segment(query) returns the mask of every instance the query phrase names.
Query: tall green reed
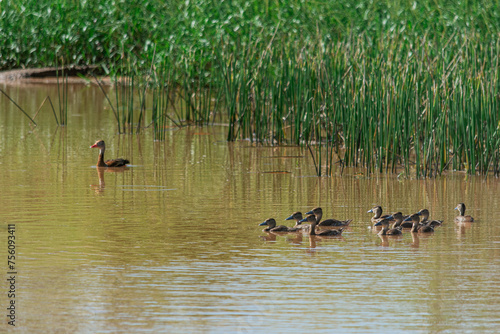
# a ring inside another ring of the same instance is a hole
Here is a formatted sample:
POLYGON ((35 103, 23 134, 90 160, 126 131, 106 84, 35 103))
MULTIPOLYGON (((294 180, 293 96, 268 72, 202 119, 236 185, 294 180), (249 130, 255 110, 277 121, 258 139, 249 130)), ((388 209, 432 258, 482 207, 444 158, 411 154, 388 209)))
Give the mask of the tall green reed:
POLYGON ((311 146, 318 175, 331 174, 333 166, 337 161, 348 166, 364 166, 368 171, 414 173, 418 177, 436 176, 448 169, 465 169, 471 173, 499 173, 498 61, 500 50, 498 42, 484 45, 474 38, 457 38, 451 41, 439 52, 432 48, 424 37, 412 44, 403 40, 378 41, 375 51, 365 48, 366 39, 362 36, 348 43, 341 43, 330 46, 314 45, 299 49, 292 44, 281 49, 260 47, 256 44, 243 48, 241 57, 226 50, 218 50, 217 58, 229 126, 228 140, 243 138, 270 145, 291 143, 311 146))

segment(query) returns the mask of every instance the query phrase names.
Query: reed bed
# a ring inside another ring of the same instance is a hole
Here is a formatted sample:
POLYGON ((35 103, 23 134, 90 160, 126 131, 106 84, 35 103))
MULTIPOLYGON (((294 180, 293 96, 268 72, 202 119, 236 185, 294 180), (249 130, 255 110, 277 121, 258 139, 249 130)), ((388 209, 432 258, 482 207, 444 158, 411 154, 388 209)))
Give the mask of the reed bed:
POLYGON ((309 145, 317 167, 318 175, 331 173, 332 165, 337 162, 347 166, 364 166, 368 171, 403 172, 408 176, 413 170, 418 177, 433 176, 449 169, 499 174, 499 101, 500 97, 499 70, 500 45, 498 41, 486 45, 478 44, 477 40, 457 38, 437 53, 428 44, 425 38, 419 39, 414 46, 403 41, 393 40, 373 46, 376 50, 365 48, 366 41, 361 37, 352 43, 340 43, 329 46, 311 46, 297 50, 268 48, 256 55, 257 48, 249 48, 240 59, 220 53, 217 57, 223 84, 225 103, 229 123, 228 140, 244 138, 267 144, 286 144, 309 145))
POLYGON ((469 173, 500 174, 499 99, 500 9, 496 1, 486 0, 478 3, 441 1, 421 2, 348 1, 314 2, 291 0, 286 3, 250 1, 215 2, 206 0, 161 2, 146 0, 141 3, 100 0, 88 2, 7 0, 0 5, 0 37, 6 43, 0 44, 0 68, 54 65, 61 56, 66 64, 104 63, 116 81, 110 95, 103 89, 115 116, 119 133, 137 132, 147 126, 146 119, 151 120, 155 140, 163 140, 166 126, 209 125, 217 120, 228 124, 227 140, 247 139, 263 145, 301 145, 310 153, 318 175, 331 175, 336 165, 364 167, 367 171, 394 172, 425 177, 438 175, 447 170, 465 170, 469 173))

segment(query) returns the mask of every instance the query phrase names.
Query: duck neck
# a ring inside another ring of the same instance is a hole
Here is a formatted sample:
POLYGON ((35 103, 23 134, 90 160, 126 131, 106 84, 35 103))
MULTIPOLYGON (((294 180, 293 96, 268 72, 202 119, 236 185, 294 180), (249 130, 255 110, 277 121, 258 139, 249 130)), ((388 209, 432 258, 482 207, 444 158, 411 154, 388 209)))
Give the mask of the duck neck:
POLYGON ((311 225, 309 233, 309 235, 316 235, 315 230, 317 222, 316 224, 316 222, 312 222, 311 225))
POLYGON ((411 230, 412 234, 413 232, 417 232, 418 230, 418 228, 419 222, 413 222, 413 225, 411 230))
POLYGON ((386 235, 389 228, 388 226, 384 226, 380 232, 377 234, 382 235, 386 235))
POLYGON ((316 216, 315 214, 316 220, 317 225, 321 220, 322 218, 322 212, 318 213, 316 216))
POLYGON ((104 155, 105 149, 103 148, 101 148, 99 154, 97 165, 97 167, 105 167, 107 166, 104 161, 104 155))

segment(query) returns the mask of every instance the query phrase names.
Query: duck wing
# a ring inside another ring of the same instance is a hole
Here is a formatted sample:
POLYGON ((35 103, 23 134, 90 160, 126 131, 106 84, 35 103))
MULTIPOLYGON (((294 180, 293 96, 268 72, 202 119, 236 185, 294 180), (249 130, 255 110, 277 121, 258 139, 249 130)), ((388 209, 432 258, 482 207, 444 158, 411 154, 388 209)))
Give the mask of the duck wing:
POLYGON ((116 159, 114 160, 108 160, 104 163, 108 166, 106 167, 121 167, 127 165, 125 164, 129 164, 129 161, 125 159, 116 159))

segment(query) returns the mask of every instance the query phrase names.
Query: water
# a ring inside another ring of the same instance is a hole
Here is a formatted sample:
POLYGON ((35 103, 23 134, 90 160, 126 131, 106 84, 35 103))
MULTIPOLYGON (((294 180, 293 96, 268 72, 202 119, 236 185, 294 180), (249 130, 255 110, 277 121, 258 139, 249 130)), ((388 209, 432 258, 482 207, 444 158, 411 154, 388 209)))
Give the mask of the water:
MULTIPOLYGON (((499 309, 500 230, 499 180, 493 177, 469 177, 458 171, 433 180, 398 179, 396 175, 365 175, 362 170, 348 169, 332 178, 317 178, 308 152, 292 147, 257 147, 246 141, 226 143, 226 127, 168 129, 165 142, 153 142, 150 131, 139 135, 117 135, 111 111, 97 87, 70 86, 68 127, 58 129, 49 108, 43 107, 36 119, 38 127, 32 131, 27 120, 5 97, 0 98, 0 185, 1 253, 7 261, 7 224, 15 224, 16 248, 16 330, 23 333, 46 332, 92 333, 167 332, 218 333, 222 332, 359 333, 401 332, 416 333, 457 333, 496 332, 500 326, 499 309), (305 212, 316 206, 323 207, 325 218, 354 219, 342 237, 322 238, 299 234, 268 235, 257 225, 270 216, 290 226, 284 219, 297 210, 305 212), (444 225, 431 235, 380 238, 369 229, 371 216, 367 211, 377 203, 387 212, 400 211, 407 214, 428 207, 432 218, 445 220, 444 225), (98 138, 107 141, 106 158, 125 157, 133 166, 117 171, 95 169, 98 151, 88 148, 98 138), (453 223, 457 203, 464 202, 477 223, 459 226, 453 223)), ((55 86, 0 86, 32 115, 47 95, 56 100, 55 86)), ((0 303, 5 311, 9 298, 3 292, 0 303)), ((2 330, 10 327, 3 321, 2 330)), ((4 278, 8 269, 3 266, 4 278)))

